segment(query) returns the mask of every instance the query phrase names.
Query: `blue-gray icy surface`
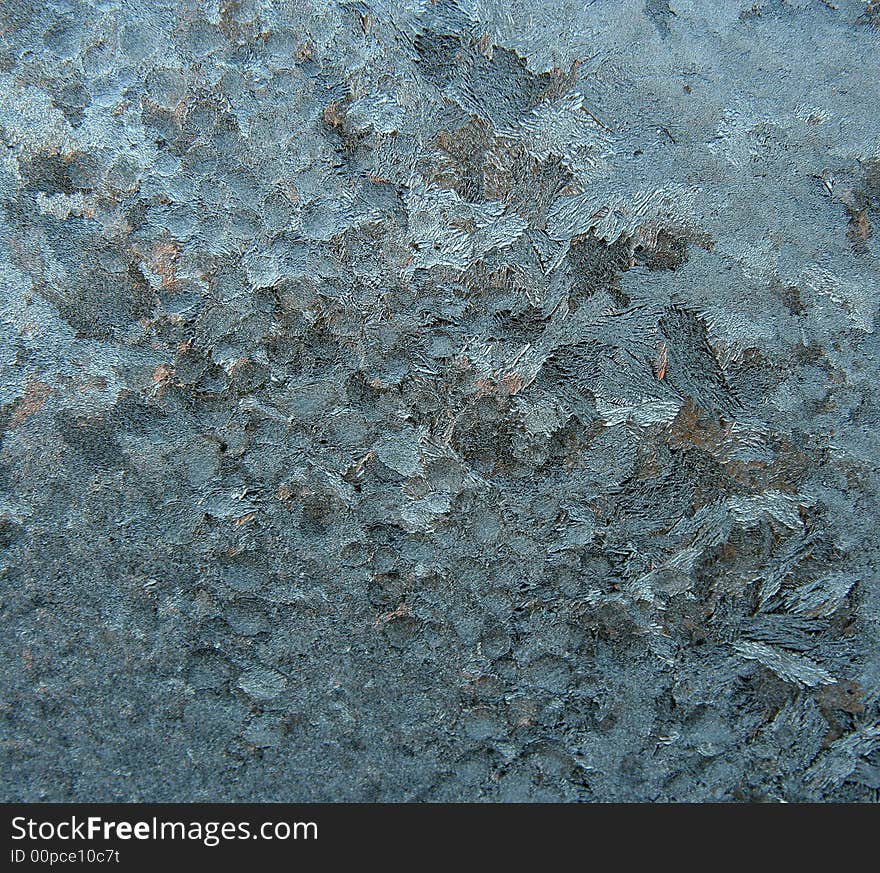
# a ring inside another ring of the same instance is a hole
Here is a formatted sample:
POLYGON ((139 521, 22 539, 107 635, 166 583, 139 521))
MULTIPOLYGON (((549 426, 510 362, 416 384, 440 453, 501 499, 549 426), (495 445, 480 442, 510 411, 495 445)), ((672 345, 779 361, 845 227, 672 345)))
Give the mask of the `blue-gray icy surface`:
POLYGON ((547 0, 104 2, 5 0, 0 6, 0 759, 3 800, 827 800, 876 801, 880 787, 880 586, 878 582, 878 264, 880 229, 880 3, 850 0, 547 0))

